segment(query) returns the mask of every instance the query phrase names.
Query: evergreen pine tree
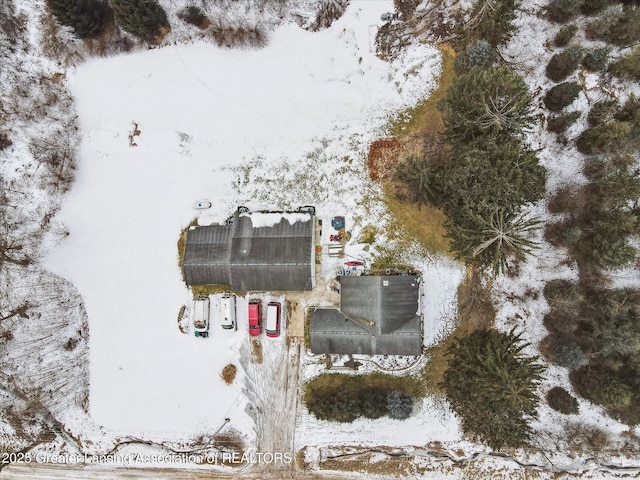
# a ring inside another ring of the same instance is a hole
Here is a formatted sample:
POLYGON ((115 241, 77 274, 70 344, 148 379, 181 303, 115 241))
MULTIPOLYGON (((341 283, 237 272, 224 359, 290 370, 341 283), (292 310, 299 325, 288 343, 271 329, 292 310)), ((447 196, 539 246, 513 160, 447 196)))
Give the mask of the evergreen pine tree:
POLYGON ((115 13, 116 22, 126 31, 150 43, 158 43, 170 30, 170 26, 165 11, 156 0, 109 0, 115 13))
POLYGON ((53 14, 59 22, 63 25, 71 27, 75 34, 81 38, 91 38, 100 34, 104 27, 111 17, 112 11, 108 4, 103 0, 47 0, 47 4, 53 14))

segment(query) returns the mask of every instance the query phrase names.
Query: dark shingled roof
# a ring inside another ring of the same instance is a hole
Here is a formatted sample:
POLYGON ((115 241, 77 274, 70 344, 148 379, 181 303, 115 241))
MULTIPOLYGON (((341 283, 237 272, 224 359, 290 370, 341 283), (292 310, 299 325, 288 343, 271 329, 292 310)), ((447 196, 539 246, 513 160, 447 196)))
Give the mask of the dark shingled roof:
POLYGON ((422 325, 418 311, 419 279, 415 276, 342 276, 341 281, 341 309, 316 309, 311 314, 310 331, 311 352, 320 353, 387 355, 420 355, 422 351, 422 325))
POLYGON ((187 234, 183 265, 185 280, 188 285, 207 285, 211 284, 230 285, 235 290, 267 290, 298 291, 311 289, 313 270, 315 260, 313 246, 314 223, 311 214, 308 221, 298 221, 292 224, 284 217, 274 226, 254 227, 251 220, 251 215, 236 215, 232 225, 216 225, 191 228, 187 234))

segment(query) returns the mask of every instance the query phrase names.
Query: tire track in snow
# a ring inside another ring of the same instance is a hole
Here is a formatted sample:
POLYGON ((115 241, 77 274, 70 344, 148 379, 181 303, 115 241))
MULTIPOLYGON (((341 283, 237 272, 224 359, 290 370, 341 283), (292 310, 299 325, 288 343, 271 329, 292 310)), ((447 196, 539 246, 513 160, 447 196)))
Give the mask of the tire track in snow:
MULTIPOLYGON (((256 452, 267 453, 289 453, 294 456, 294 440, 296 416, 300 350, 299 339, 291 338, 274 340, 263 338, 263 361, 260 365, 253 361, 248 340, 242 347, 241 364, 245 371, 246 379, 244 390, 248 401, 247 412, 254 422, 257 442, 255 446, 256 452)), ((271 470, 278 469, 294 469, 294 463, 274 463, 259 463, 258 468, 271 470)))

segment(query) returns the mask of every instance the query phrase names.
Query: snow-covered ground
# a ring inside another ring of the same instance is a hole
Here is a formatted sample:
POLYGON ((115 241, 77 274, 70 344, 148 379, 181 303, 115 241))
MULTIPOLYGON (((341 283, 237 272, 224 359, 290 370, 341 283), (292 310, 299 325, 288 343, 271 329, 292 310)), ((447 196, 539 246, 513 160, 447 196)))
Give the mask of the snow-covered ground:
POLYGON ((244 398, 238 381, 229 387, 219 377, 224 365, 236 361, 246 336, 246 318, 240 317, 239 332, 223 332, 214 320, 208 340, 180 334, 176 325, 179 309, 191 301, 178 267, 176 243, 181 229, 204 211, 200 222, 222 221, 238 203, 261 209, 317 202, 321 214, 356 206, 367 190, 364 154, 369 141, 381 131, 390 116, 426 97, 440 68, 437 49, 422 44, 409 48, 404 56, 390 64, 375 57, 373 43, 382 13, 394 9, 391 0, 352 3, 342 18, 325 31, 310 33, 294 25, 284 25, 272 34, 267 47, 259 50, 224 50, 206 43, 167 47, 113 58, 91 60, 77 68, 69 80, 76 103, 83 137, 77 179, 57 218, 71 233, 59 247, 52 247, 47 259, 48 268, 72 281, 84 299, 90 327, 90 407, 93 420, 116 433, 164 439, 215 431, 227 416, 234 427, 250 436, 251 420, 244 412, 244 398), (279 172, 278 181, 261 183, 259 171, 279 172), (211 200, 211 211, 192 210, 195 201, 211 200), (302 186, 310 184, 321 196, 308 195, 297 183, 298 174, 302 186), (250 170, 255 188, 239 188, 250 170), (349 157, 344 163, 358 165, 343 169, 334 160, 349 157), (324 165, 310 160, 329 156, 324 165))

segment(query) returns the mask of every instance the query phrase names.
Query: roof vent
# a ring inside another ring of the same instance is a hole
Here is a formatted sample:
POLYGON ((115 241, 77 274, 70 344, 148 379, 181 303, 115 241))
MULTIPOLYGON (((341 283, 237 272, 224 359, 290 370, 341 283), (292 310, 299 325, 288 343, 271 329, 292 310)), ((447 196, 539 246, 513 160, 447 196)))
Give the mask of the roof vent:
POLYGON ((385 287, 389 286, 389 281, 387 280, 383 280, 383 286, 385 287))

